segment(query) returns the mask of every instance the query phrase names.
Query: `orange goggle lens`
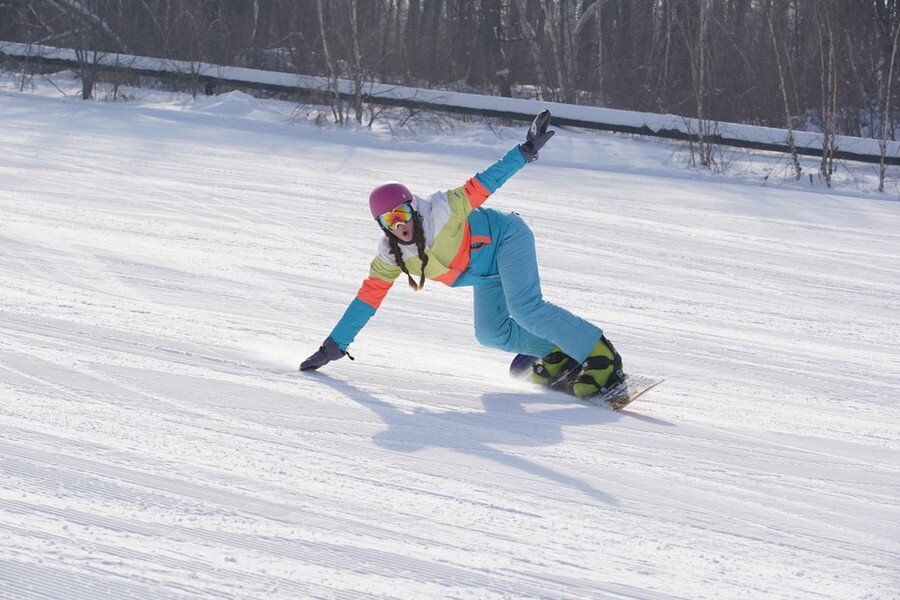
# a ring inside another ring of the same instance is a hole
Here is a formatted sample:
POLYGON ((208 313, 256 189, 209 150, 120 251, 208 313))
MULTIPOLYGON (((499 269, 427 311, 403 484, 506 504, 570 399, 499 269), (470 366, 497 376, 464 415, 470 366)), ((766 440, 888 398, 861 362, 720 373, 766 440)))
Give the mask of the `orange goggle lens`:
POLYGON ((392 231, 399 226, 408 222, 413 218, 413 209, 410 203, 404 203, 392 210, 378 216, 377 220, 381 226, 385 229, 392 231))

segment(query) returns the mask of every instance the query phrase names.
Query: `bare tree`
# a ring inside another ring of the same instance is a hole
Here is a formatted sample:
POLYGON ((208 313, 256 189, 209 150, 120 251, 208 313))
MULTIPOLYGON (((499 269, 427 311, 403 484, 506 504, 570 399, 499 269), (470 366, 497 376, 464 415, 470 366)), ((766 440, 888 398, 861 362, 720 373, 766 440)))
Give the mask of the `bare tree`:
POLYGON ((357 8, 358 0, 350 0, 351 42, 352 46, 353 68, 353 81, 354 85, 353 94, 353 104, 357 123, 361 124, 363 114, 362 91, 362 81, 363 77, 358 24, 357 8))
MULTIPOLYGON (((667 0, 663 2, 661 13, 661 19, 664 24, 660 29, 660 39, 658 44, 654 44, 654 46, 662 45, 661 69, 659 68, 656 83, 656 89, 665 89, 668 85, 672 51, 674 44, 674 26, 676 21, 673 3, 667 0)), ((659 98, 659 94, 654 95, 659 98)), ((660 110, 664 107, 659 106, 660 110)))
POLYGON ((515 0, 519 21, 519 25, 528 43, 531 55, 532 65, 534 69, 535 81, 537 88, 536 92, 538 99, 542 99, 543 92, 548 88, 546 75, 543 62, 543 55, 539 38, 535 30, 529 22, 528 13, 528 0, 515 0))
POLYGON ((215 20, 203 11, 203 7, 192 3, 178 3, 172 22, 172 39, 175 47, 174 52, 176 57, 188 63, 188 70, 189 90, 193 98, 197 96, 200 91, 200 77, 204 69, 204 63, 207 59, 210 33, 214 30, 215 20))
POLYGON ((574 90, 575 72, 575 61, 572 35, 575 22, 575 12, 574 0, 556 0, 547 3, 549 10, 547 11, 548 17, 545 21, 546 30, 554 60, 559 95, 559 100, 566 103, 574 103, 576 95, 574 90))
MULTIPOLYGON (((488 55, 495 56, 493 78, 497 85, 501 97, 512 97, 511 71, 508 61, 507 53, 504 47, 505 40, 504 35, 505 28, 503 18, 502 0, 483 0, 481 6, 479 30, 488 55)), ((471 63, 474 64, 479 57, 478 53, 473 53, 471 63)))
POLYGON ((833 32, 831 14, 827 3, 815 3, 816 26, 820 52, 821 117, 822 125, 822 158, 820 166, 820 172, 830 188, 834 170, 834 162, 836 149, 837 123, 837 100, 838 78, 835 42, 833 32))
POLYGON ((93 91, 96 79, 97 68, 104 53, 93 50, 89 50, 81 46, 75 48, 76 59, 78 63, 79 74, 82 82, 82 100, 90 100, 93 95, 93 91))
POLYGON ((697 140, 700 166, 711 167, 712 149, 708 140, 709 126, 705 109, 708 92, 708 78, 707 63, 708 58, 707 37, 709 26, 709 0, 698 0, 695 13, 686 15, 681 21, 681 30, 688 50, 693 96, 696 112, 697 140))
POLYGON ((785 79, 785 70, 781 55, 781 37, 776 31, 772 12, 772 0, 765 0, 764 5, 768 27, 771 37, 779 79, 779 86, 781 93, 790 152, 795 173, 795 179, 799 180, 802 173, 802 169, 799 160, 795 143, 793 131, 793 124, 785 79))
POLYGON ((603 37, 602 8, 607 0, 595 0, 592 4, 585 9, 577 21, 574 28, 572 37, 577 40, 582 34, 590 20, 594 18, 595 26, 595 39, 597 48, 596 57, 596 69, 597 97, 603 104, 604 92, 603 61, 603 37))
POLYGON ((420 27, 421 13, 421 9, 420 0, 407 0, 408 4, 406 12, 407 16, 404 28, 404 42, 403 46, 404 54, 404 64, 406 79, 411 79, 414 71, 418 64, 418 43, 420 27))
POLYGON ((86 100, 93 98, 93 92, 101 62, 109 51, 127 51, 127 47, 119 36, 107 22, 106 15, 102 11, 104 4, 95 0, 45 0, 48 4, 59 12, 62 17, 63 31, 55 34, 61 39, 68 39, 75 52, 82 84, 82 98, 86 100))
POLYGON ((880 143, 879 186, 879 192, 883 193, 886 173, 886 168, 885 159, 887 148, 889 125, 891 121, 890 117, 891 97, 894 69, 898 46, 898 38, 900 38, 900 20, 899 18, 894 31, 891 53, 891 57, 885 86, 884 103, 884 109, 882 117, 882 131, 880 143))
POLYGON ((327 70, 330 83, 329 87, 332 93, 332 110, 338 123, 344 123, 343 102, 340 95, 338 87, 338 79, 337 70, 330 51, 323 7, 322 0, 316 0, 317 15, 320 29, 321 41, 327 70))
POLYGON ((114 43, 117 49, 123 52, 127 52, 128 48, 121 39, 107 24, 104 18, 100 15, 98 10, 99 6, 92 2, 83 0, 79 1, 73 0, 45 0, 61 9, 71 13, 85 26, 100 32, 107 37, 114 43))

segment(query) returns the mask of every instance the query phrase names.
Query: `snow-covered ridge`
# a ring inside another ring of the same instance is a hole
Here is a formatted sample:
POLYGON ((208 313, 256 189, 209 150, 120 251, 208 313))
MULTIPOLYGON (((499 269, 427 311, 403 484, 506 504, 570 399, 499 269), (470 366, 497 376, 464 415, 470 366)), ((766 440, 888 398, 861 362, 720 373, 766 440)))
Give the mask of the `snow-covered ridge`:
MULTIPOLYGON (((416 103, 438 109, 474 110, 527 119, 543 108, 550 108, 558 124, 608 129, 654 136, 669 137, 694 134, 699 130, 696 120, 669 114, 654 114, 522 99, 495 97, 456 92, 421 89, 368 82, 364 84, 363 93, 377 100, 399 103, 416 103)), ((98 60, 102 65, 156 73, 191 73, 224 81, 280 87, 290 89, 327 90, 332 83, 326 78, 193 62, 117 54, 105 54, 98 60)), ((721 122, 716 122, 713 133, 720 143, 769 150, 783 150, 787 148, 788 132, 782 129, 721 122)), ((836 144, 839 158, 876 162, 881 153, 879 140, 838 135, 836 144)), ((44 59, 71 62, 76 60, 75 50, 0 41, 0 53, 21 57, 40 57, 44 59)), ((821 155, 822 134, 795 130, 793 139, 801 154, 821 155)), ((900 164, 900 142, 888 141, 885 154, 888 164, 900 164)), ((336 83, 337 92, 344 95, 354 94, 353 82, 340 79, 336 83)))

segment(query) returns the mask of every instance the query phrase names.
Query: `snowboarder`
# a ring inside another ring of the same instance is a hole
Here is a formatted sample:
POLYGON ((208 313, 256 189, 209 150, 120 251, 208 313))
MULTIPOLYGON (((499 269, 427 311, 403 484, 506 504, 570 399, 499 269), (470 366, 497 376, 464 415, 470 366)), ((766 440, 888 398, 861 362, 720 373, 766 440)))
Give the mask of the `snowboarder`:
POLYGON ((320 349, 301 364, 300 370, 316 369, 346 355, 350 344, 379 307, 396 278, 403 273, 414 290, 422 290, 426 277, 452 287, 474 285, 474 322, 476 339, 483 345, 511 352, 544 357, 534 365, 533 382, 551 386, 564 378, 575 383, 570 390, 580 397, 590 396, 617 382, 622 375, 621 358, 599 328, 542 298, 533 234, 519 215, 481 207, 485 200, 525 165, 536 160, 541 149, 552 136, 549 110, 544 110, 535 117, 524 142, 512 148, 496 163, 468 180, 463 186, 423 198, 417 197, 402 183, 387 183, 372 190, 369 200, 371 212, 384 234, 366 280, 320 349))

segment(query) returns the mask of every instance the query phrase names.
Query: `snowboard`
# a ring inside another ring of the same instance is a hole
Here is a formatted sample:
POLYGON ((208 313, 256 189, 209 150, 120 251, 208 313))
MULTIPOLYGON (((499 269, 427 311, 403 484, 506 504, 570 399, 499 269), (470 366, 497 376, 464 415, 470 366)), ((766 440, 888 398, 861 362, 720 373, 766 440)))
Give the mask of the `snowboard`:
MULTIPOLYGON (((635 400, 663 382, 665 378, 639 374, 625 374, 621 381, 607 389, 592 396, 584 397, 578 399, 594 404, 607 407, 615 411, 619 411, 635 400)), ((540 358, 519 353, 512 361, 510 365, 510 375, 518 379, 527 380, 532 372, 532 365, 540 358)), ((578 375, 577 369, 553 384, 549 388, 573 395, 572 386, 578 375)))

